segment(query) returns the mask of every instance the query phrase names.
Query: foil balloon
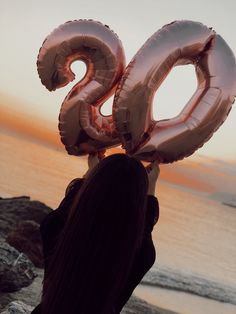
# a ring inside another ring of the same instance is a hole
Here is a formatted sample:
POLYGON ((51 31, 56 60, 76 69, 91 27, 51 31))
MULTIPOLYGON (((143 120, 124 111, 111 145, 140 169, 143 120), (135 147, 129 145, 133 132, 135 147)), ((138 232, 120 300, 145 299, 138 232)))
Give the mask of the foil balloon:
POLYGON ((230 110, 236 94, 236 65, 235 58, 231 50, 224 40, 211 29, 198 22, 186 21, 177 21, 165 26, 150 37, 128 65, 116 91, 113 108, 113 117, 123 146, 128 154, 135 156, 141 160, 152 161, 157 160, 162 163, 170 163, 189 156, 206 142, 225 120, 230 110), (197 89, 194 94, 177 117, 160 121, 154 121, 152 114, 152 105, 154 94, 165 78, 174 66, 190 63, 195 66, 198 83, 197 89))
POLYGON ((55 90, 68 84, 75 76, 70 68, 72 62, 78 60, 84 61, 87 66, 87 71, 83 79, 75 85, 66 97, 61 107, 59 118, 59 129, 62 140, 69 154, 80 155, 101 150, 105 148, 122 144, 128 154, 132 155, 142 160, 151 161, 157 160, 163 163, 168 163, 181 159, 190 155, 207 141, 225 120, 231 108, 236 92, 236 63, 233 53, 224 40, 211 29, 200 23, 189 21, 177 21, 165 26, 149 38, 130 63, 124 73, 125 59, 122 44, 116 35, 106 26, 91 20, 79 20, 65 23, 50 34, 44 42, 40 50, 37 63, 39 75, 43 84, 50 90, 55 90), (198 83, 197 90, 177 117, 160 121, 154 121, 152 114, 152 104, 154 95, 165 78, 174 66, 187 64, 191 63, 195 66, 198 83), (114 93, 116 89, 112 115, 106 117, 101 114, 100 109, 104 102, 114 93))
POLYGON ((116 145, 120 143, 113 121, 113 116, 103 116, 100 111, 100 108, 103 104, 114 92, 124 70, 125 64, 125 58, 122 44, 115 33, 110 30, 109 27, 93 20, 78 20, 65 23, 52 32, 45 40, 39 52, 37 63, 38 71, 42 83, 47 89, 51 91, 64 86, 73 80, 75 76, 70 67, 71 63, 77 60, 84 61, 87 67, 87 71, 83 79, 75 85, 66 97, 61 107, 59 118, 59 128, 61 139, 69 154, 78 155, 94 152, 110 146, 116 145))

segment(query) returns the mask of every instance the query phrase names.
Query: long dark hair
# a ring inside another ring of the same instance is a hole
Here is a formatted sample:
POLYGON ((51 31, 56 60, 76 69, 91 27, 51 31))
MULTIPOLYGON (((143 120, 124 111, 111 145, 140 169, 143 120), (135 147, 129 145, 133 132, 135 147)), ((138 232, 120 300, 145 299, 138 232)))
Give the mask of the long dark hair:
POLYGON ((141 242, 145 217, 145 207, 148 184, 146 171, 141 162, 124 154, 116 154, 103 159, 92 171, 83 184, 74 201, 67 220, 50 263, 47 277, 44 281, 42 300, 42 314, 49 314, 106 314, 111 313, 112 306, 122 289, 129 273, 136 252, 141 242))

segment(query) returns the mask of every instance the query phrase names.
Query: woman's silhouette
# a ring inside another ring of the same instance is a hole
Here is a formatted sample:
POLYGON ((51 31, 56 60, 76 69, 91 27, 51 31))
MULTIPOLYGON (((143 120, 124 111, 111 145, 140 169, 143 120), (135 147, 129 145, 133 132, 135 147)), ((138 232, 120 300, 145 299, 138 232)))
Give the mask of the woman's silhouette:
POLYGON ((52 314, 115 314, 119 313, 144 275, 148 271, 155 261, 155 250, 151 235, 153 225, 157 222, 159 214, 158 202, 154 194, 156 181, 159 174, 159 168, 157 164, 153 163, 145 169, 141 162, 124 154, 117 154, 104 158, 99 162, 99 155, 89 156, 89 169, 84 178, 73 180, 66 190, 66 195, 58 209, 50 213, 41 224, 40 228, 42 236, 45 261, 45 271, 42 296, 42 301, 31 313, 52 314))

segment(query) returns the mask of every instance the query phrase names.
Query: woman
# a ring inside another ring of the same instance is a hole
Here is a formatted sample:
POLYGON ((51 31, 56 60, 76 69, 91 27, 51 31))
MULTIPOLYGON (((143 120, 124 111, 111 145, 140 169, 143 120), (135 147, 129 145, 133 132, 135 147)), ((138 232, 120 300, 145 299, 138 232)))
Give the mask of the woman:
POLYGON ((42 235, 45 260, 45 272, 42 297, 42 303, 31 313, 54 314, 115 314, 119 313, 144 275, 148 271, 155 261, 155 251, 151 236, 153 225, 157 222, 159 214, 158 202, 154 195, 156 181, 159 174, 159 167, 155 162, 145 169, 141 162, 124 154, 114 154, 99 161, 99 155, 89 156, 89 169, 84 178, 73 180, 67 189, 65 197, 57 210, 50 213, 43 222, 40 229, 42 235))

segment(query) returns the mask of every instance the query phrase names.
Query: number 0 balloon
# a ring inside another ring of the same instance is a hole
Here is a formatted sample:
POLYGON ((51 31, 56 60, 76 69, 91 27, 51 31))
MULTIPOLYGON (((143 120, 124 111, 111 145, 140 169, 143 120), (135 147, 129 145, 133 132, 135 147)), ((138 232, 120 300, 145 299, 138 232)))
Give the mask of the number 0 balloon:
POLYGON ((38 72, 42 82, 50 91, 65 85, 74 78, 69 65, 76 60, 83 60, 87 66, 87 72, 84 78, 74 86, 63 102, 59 117, 59 127, 61 138, 69 154, 79 155, 97 151, 104 148, 122 144, 128 154, 135 156, 141 160, 152 161, 157 160, 163 163, 174 162, 190 155, 207 141, 225 120, 230 110, 236 94, 236 62, 232 51, 223 39, 211 29, 198 22, 186 21, 177 21, 165 26, 150 37, 124 70, 125 60, 122 44, 117 37, 108 27, 93 21, 81 20, 65 23, 48 36, 41 47, 38 58, 38 72), (155 121, 152 115, 153 98, 160 85, 174 66, 187 64, 192 63, 195 67, 198 84, 196 91, 177 117, 165 120, 155 121), (100 112, 100 107, 115 91, 113 114, 105 118, 100 112))

